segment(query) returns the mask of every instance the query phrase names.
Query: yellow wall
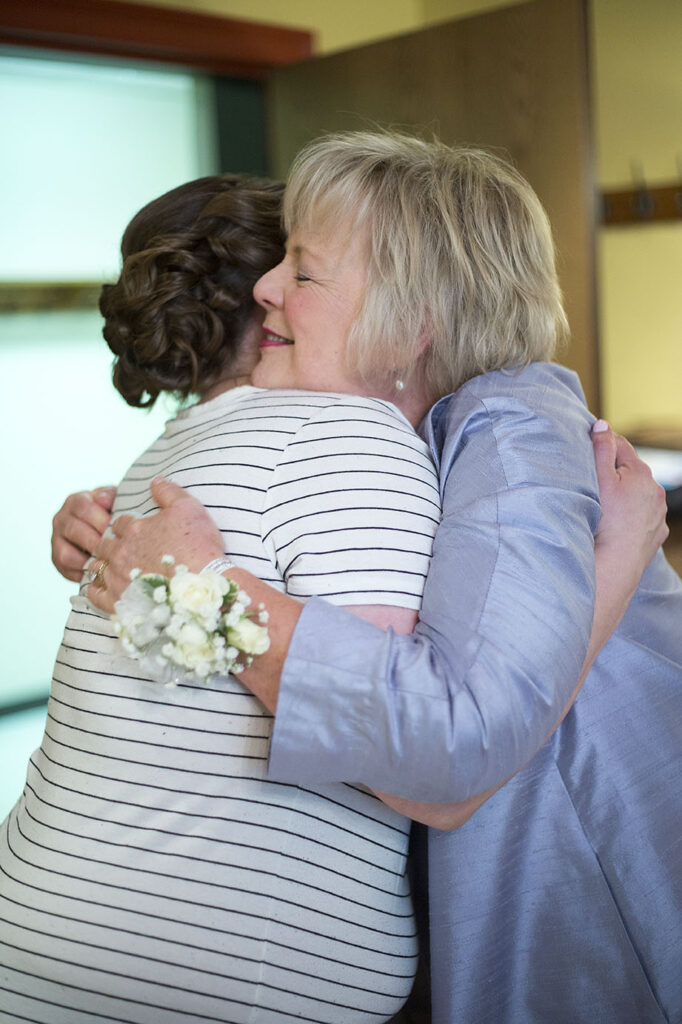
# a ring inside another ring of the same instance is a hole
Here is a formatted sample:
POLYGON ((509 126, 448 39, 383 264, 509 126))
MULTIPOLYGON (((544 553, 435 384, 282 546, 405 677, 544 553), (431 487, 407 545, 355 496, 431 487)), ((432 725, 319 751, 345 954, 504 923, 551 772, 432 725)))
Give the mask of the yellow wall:
MULTIPOLYGON (((602 411, 623 431, 664 419, 675 419, 682 425, 682 237, 682 223, 663 226, 603 229, 598 239, 602 374, 604 405, 602 411)), ((682 177, 682 0, 591 0, 595 147, 600 188, 630 187, 632 159, 640 162, 648 181, 666 183, 682 177)), ((335 4, 313 0, 161 0, 164 5, 304 28, 316 32, 316 53, 327 53, 410 31, 441 21, 507 6, 510 0, 347 0, 335 4)), ((154 4, 160 0, 137 0, 154 4)))
MULTIPOLYGON (((672 422, 682 427, 682 221, 654 226, 610 227, 601 230, 598 250, 601 315, 601 347, 604 411, 616 426, 627 433, 641 425, 672 422)), ((647 183, 668 184, 682 179, 682 3, 675 0, 595 0, 593 7, 596 140, 599 182, 603 189, 630 188, 632 181, 631 161, 641 165, 647 183)))

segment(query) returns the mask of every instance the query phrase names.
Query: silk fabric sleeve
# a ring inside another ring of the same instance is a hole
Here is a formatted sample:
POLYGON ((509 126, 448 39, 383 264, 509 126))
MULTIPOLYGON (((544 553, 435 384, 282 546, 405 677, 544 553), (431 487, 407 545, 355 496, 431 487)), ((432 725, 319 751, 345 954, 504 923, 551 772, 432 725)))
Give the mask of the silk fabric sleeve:
POLYGON ((437 532, 418 630, 409 638, 383 632, 320 600, 308 602, 293 638, 283 673, 270 760, 270 777, 293 782, 358 780, 380 790, 421 801, 458 801, 505 780, 536 752, 558 718, 578 679, 590 636, 594 595, 593 534, 600 516, 587 412, 575 376, 557 365, 536 364, 517 374, 495 373, 476 378, 433 412, 426 432, 439 461, 444 518, 437 532))

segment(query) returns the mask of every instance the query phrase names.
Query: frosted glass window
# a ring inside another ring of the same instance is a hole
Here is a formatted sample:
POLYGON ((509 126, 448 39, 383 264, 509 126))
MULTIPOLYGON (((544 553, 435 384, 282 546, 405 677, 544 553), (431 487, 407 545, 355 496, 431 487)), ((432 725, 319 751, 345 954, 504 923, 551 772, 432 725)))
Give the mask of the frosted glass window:
POLYGON ((0 60, 0 109, 3 139, 0 157, 0 182, 3 198, 0 255, 1 281, 96 280, 113 276, 118 264, 118 243, 129 218, 148 200, 178 184, 215 170, 212 141, 205 114, 209 87, 204 79, 188 74, 2 56, 0 60))
POLYGON ((0 318, 0 403, 3 442, 0 459, 0 477, 3 482, 3 500, 0 515, 3 572, 0 593, 2 668, 0 675, 0 706, 46 692, 75 584, 63 580, 50 564, 51 517, 70 491, 119 481, 132 460, 162 431, 170 406, 149 411, 129 409, 110 382, 111 353, 101 336, 101 318, 97 312, 64 313, 8 315, 0 318))
MULTIPOLYGON (((118 276, 120 236, 131 216, 146 202, 182 182, 215 171, 210 88, 206 80, 189 74, 82 63, 0 56, 0 108, 4 138, 0 154, 0 186, 3 211, 0 220, 0 283, 102 281, 118 276)), ((3 499, 0 509, 0 547, 3 572, 0 590, 0 643, 3 654, 0 675, 0 707, 46 694, 74 585, 62 580, 50 564, 51 517, 69 491, 118 481, 134 457, 160 432, 171 407, 161 406, 150 414, 127 407, 111 386, 111 355, 101 335, 101 317, 94 311, 8 314, 0 315, 0 416, 3 499)))

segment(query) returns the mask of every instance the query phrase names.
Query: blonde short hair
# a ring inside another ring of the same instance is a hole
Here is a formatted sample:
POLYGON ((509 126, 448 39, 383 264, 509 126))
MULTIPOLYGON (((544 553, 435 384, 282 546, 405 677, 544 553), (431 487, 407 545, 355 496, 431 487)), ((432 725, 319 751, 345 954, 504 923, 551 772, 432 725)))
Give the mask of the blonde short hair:
POLYGON ((548 218, 532 187, 508 162, 484 150, 454 146, 393 132, 351 132, 323 136, 301 150, 291 169, 284 200, 285 230, 333 231, 344 226, 367 231, 370 252, 366 295, 349 339, 348 358, 368 379, 384 374, 404 377, 411 369, 428 339, 423 371, 429 395, 434 399, 456 388, 475 375, 497 369, 521 367, 533 361, 550 359, 567 325, 555 268, 554 249, 548 218))

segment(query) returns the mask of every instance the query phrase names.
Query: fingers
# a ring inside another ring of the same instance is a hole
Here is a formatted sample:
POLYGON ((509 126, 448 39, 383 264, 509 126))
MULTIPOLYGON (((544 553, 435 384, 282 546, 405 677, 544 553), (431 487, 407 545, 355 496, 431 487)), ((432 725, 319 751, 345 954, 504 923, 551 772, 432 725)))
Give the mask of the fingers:
POLYGON ((111 485, 96 488, 91 492, 93 500, 102 508, 106 511, 110 513, 116 496, 117 490, 115 486, 111 485))
POLYGON ((110 518, 109 513, 99 504, 94 500, 90 492, 79 492, 69 496, 53 519, 53 529, 61 536, 87 551, 91 552, 96 545, 97 539, 107 528, 110 518))
POLYGON ((115 607, 115 597, 108 587, 110 568, 109 563, 105 560, 99 560, 95 567, 97 574, 97 578, 88 584, 87 591, 87 597, 90 603, 102 611, 109 614, 113 614, 115 607))
POLYGON ((222 538, 209 514, 201 503, 177 485, 163 478, 156 478, 152 483, 152 495, 161 511, 140 518, 126 514, 115 517, 108 532, 101 537, 94 551, 96 558, 107 563, 100 573, 100 586, 90 584, 88 596, 92 603, 103 611, 112 612, 116 602, 129 584, 132 570, 139 569, 144 572, 158 572, 168 575, 168 566, 163 563, 164 554, 171 553, 177 563, 187 565, 191 571, 198 571, 210 561, 224 553, 222 538))
POLYGON ((603 516, 596 535, 601 546, 609 546, 618 553, 618 558, 622 564, 630 564, 637 579, 668 535, 665 491, 654 479, 650 469, 624 437, 614 434, 604 421, 597 421, 592 428, 592 437, 603 516))
POLYGON ((64 578, 77 583, 81 581, 83 570, 88 560, 89 556, 80 549, 61 539, 53 540, 52 555, 53 564, 64 578))
POLYGON ((168 480, 161 476, 157 476, 152 481, 150 489, 151 493, 159 508, 166 508, 184 500, 193 500, 189 494, 180 486, 168 480))
POLYGON ((90 586, 102 589, 106 587, 105 573, 110 563, 105 559, 97 559, 91 568, 92 577, 89 584, 90 586))
POLYGON ((616 464, 617 468, 628 467, 628 468, 642 473, 651 476, 651 471, 649 466, 639 457, 631 444, 626 438, 621 435, 615 435, 616 445, 616 464))
MULTIPOLYGON (((127 514, 124 514, 117 517, 111 521, 111 531, 118 537, 122 538, 127 534, 131 527, 136 521, 135 517, 127 514)), ((98 554, 101 554, 102 549, 100 544, 98 550, 98 554)))
POLYGON ((618 471, 625 468, 651 477, 650 468, 639 457, 630 442, 621 435, 614 433, 609 424, 603 420, 596 420, 592 427, 591 436, 600 490, 617 476, 621 476, 618 471))
POLYGON ((598 420, 592 425, 591 435, 598 481, 600 492, 612 482, 614 476, 617 456, 617 439, 607 422, 603 420, 598 420))
POLYGON ((79 492, 69 496, 53 519, 52 548, 52 560, 58 571, 69 580, 78 581, 82 569, 87 559, 95 550, 102 534, 106 529, 110 518, 107 510, 95 500, 90 492, 79 492))

